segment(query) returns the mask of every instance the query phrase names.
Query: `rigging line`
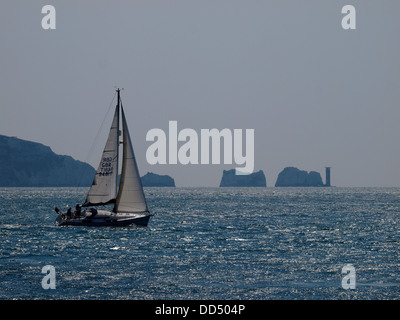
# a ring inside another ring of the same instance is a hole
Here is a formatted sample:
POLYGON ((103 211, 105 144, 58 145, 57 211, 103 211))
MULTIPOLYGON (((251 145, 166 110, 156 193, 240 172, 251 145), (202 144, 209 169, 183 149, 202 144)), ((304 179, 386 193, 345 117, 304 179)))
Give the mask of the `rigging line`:
MULTIPOLYGON (((94 141, 89 149, 84 161, 86 163, 88 163, 90 155, 92 154, 94 148, 98 141, 99 135, 100 137, 100 132, 101 132, 108 115, 113 104, 116 96, 116 92, 115 92, 112 99, 110 103, 107 111, 99 128, 96 134, 94 141)), ((79 181, 78 186, 81 186, 81 181, 79 181)), ((82 175, 81 174, 80 180, 82 179, 82 175)), ((93 169, 97 170, 97 167, 93 169)))
MULTIPOLYGON (((105 122, 112 107, 115 99, 116 93, 116 91, 110 103, 107 111, 99 128, 96 134, 95 139, 89 150, 88 154, 86 158, 85 162, 87 162, 89 157, 92 152, 94 147, 97 143, 99 137, 105 122)), ((97 169, 96 167, 95 169, 97 169)))

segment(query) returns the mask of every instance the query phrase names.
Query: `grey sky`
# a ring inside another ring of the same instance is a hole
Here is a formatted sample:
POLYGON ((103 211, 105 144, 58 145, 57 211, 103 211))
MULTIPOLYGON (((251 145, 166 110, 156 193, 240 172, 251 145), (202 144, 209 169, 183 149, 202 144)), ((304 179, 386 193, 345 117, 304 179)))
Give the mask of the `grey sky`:
POLYGON ((235 165, 147 165, 145 154, 150 143, 144 139, 151 128, 163 128, 167 133, 169 120, 178 120, 178 129, 193 128, 199 133, 202 128, 255 129, 255 170, 265 170, 268 186, 273 186, 280 171, 287 166, 319 171, 325 181, 324 166, 332 166, 332 184, 338 186, 400 186, 400 129, 398 125, 400 113, 400 41, 400 2, 396 0, 332 1, 217 1, 147 1, 19 1, 5 0, 0 2, 0 107, 0 133, 49 145, 56 153, 69 155, 97 166, 111 120, 112 113, 106 118, 102 133, 97 139, 93 154, 89 152, 112 99, 115 86, 123 87, 122 97, 141 174, 150 171, 173 176, 178 186, 218 186, 223 170, 235 165), (43 30, 41 26, 41 8, 48 3, 56 8, 57 30, 43 30), (341 8, 348 4, 354 5, 357 11, 357 30, 343 30, 341 8))

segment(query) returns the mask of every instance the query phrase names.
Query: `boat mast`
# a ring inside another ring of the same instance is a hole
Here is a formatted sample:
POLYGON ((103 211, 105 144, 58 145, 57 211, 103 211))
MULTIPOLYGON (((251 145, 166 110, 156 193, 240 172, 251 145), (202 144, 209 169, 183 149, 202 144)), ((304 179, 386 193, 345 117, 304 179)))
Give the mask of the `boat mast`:
MULTIPOLYGON (((118 121, 117 142, 118 140, 117 146, 118 152, 117 150, 117 154, 116 169, 117 167, 116 181, 115 185, 116 187, 115 192, 116 196, 118 193, 119 185, 118 181, 119 175, 119 168, 118 170, 119 164, 120 154, 119 145, 123 143, 121 139, 120 141, 121 131, 119 126, 119 122, 118 121)), ((120 88, 117 88, 117 99, 118 119, 120 119, 120 88)))
POLYGON ((120 104, 120 89, 119 88, 115 91, 117 91, 117 105, 119 108, 120 104))
MULTIPOLYGON (((121 104, 120 93, 121 89, 119 88, 116 89, 117 93, 117 103, 118 115, 118 119, 120 119, 120 115, 121 111, 120 111, 122 106, 121 104)), ((120 130, 119 123, 118 124, 118 140, 120 145, 121 143, 122 145, 123 141, 119 139, 119 138, 122 134, 122 131, 120 130)), ((119 151, 118 154, 119 156, 119 151)))

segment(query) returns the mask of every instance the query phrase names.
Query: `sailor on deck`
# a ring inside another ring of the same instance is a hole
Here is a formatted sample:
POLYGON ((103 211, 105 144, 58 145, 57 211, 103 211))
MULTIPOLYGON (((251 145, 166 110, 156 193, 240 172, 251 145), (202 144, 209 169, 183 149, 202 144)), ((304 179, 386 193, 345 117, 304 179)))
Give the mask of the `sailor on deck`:
POLYGON ((74 214, 75 218, 80 218, 81 216, 81 207, 78 203, 75 208, 75 210, 74 214))

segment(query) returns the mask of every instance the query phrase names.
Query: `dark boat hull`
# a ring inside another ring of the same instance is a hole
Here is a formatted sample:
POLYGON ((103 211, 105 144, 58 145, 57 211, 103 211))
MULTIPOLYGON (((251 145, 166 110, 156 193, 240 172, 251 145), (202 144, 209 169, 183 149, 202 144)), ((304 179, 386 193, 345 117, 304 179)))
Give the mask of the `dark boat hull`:
POLYGON ((148 214, 146 215, 140 215, 129 217, 130 216, 124 217, 102 216, 79 218, 81 219, 63 219, 60 214, 56 220, 55 224, 59 226, 90 226, 94 227, 113 226, 127 226, 131 225, 142 226, 144 227, 148 225, 149 220, 152 215, 148 214))

